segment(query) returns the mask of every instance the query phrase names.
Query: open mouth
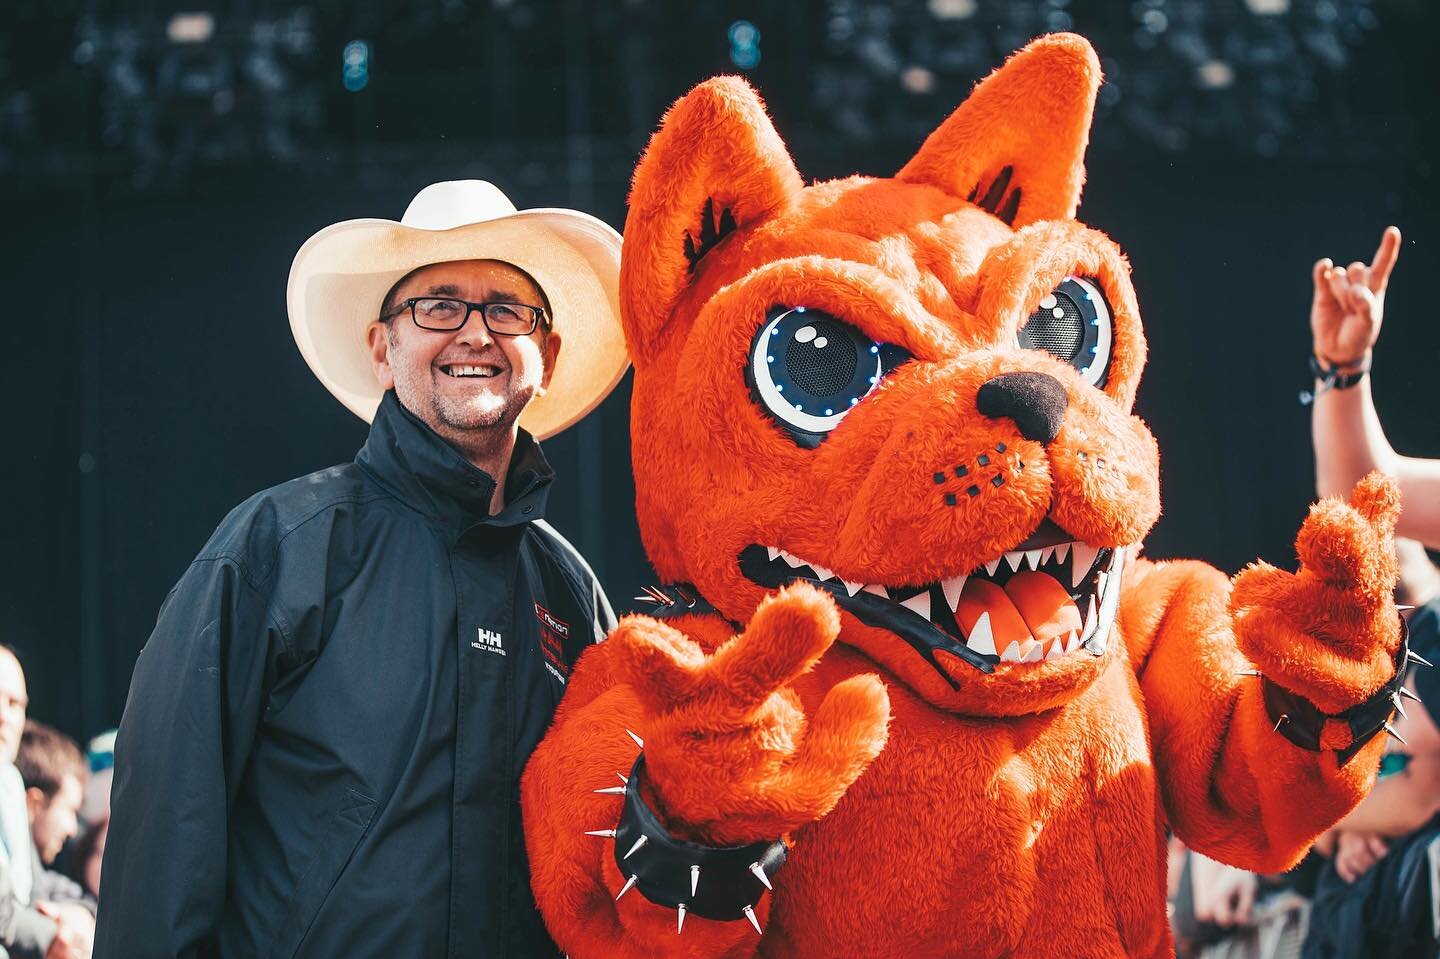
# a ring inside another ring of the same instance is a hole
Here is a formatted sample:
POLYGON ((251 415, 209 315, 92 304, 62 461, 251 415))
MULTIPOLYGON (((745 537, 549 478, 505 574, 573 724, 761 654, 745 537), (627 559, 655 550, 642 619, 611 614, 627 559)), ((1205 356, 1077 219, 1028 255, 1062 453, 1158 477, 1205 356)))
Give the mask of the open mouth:
MULTIPOLYGON (((896 633, 928 660, 953 686, 957 685, 934 656, 941 649, 988 674, 1000 664, 1040 664, 1079 654, 1103 656, 1118 604, 1125 551, 1121 547, 1103 548, 1068 539, 1038 544, 1057 537, 1037 532, 1018 547, 966 573, 926 584, 898 587, 859 583, 843 579, 826 567, 774 547, 751 545, 740 552, 740 572, 758 585, 774 589, 795 581, 807 581, 829 592, 863 623, 896 633)), ((1057 527, 1047 523, 1050 531, 1063 535, 1057 527)))
POLYGON ((447 375, 454 378, 491 378, 499 375, 502 371, 498 365, 486 363, 479 364, 449 364, 443 365, 439 368, 447 375))

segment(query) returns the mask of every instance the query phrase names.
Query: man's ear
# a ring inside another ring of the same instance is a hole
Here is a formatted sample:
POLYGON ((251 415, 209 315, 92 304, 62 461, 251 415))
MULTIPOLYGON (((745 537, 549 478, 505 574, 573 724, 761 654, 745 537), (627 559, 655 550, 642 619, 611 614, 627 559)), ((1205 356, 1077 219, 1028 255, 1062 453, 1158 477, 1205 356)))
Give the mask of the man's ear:
POLYGON ((37 787, 26 787, 25 793, 27 812, 32 822, 38 812, 44 809, 47 803, 48 799, 44 791, 37 787))
POLYGON ((1033 41, 975 87, 974 91, 927 140, 896 177, 903 181, 930 184, 982 207, 1016 228, 1038 220, 1074 218, 1084 178, 1083 158, 1101 74, 1098 60, 1088 41, 1074 34, 1054 34, 1033 41))
POLYGON ((388 324, 380 321, 371 321, 366 330, 367 343, 370 349, 373 367, 376 378, 383 390, 394 389, 394 376, 389 364, 389 348, 390 328, 388 324))
POLYGON ((754 90, 740 77, 717 77, 699 85, 670 108, 636 169, 625 230, 621 272, 621 307, 631 357, 640 365, 657 352, 672 310, 707 252, 731 233, 791 204, 802 187, 801 178, 754 90))
POLYGON ((551 330, 545 337, 542 345, 543 357, 543 373, 539 391, 536 395, 542 395, 548 390, 555 368, 562 344, 562 337, 557 333, 551 330))

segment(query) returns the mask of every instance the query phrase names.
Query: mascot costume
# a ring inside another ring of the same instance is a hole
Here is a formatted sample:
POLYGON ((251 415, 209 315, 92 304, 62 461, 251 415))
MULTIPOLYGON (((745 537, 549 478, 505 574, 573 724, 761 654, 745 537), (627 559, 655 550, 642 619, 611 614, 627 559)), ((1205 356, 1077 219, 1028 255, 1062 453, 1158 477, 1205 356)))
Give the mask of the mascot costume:
POLYGON ((1321 501, 1299 530, 1297 573, 1255 564, 1232 581, 1201 562, 1150 562, 1137 554, 1159 511, 1157 446, 1132 407, 1146 349, 1126 260, 1112 240, 1075 220, 1099 65, 1086 40, 1060 34, 1036 40, 980 84, 893 179, 855 177, 805 186, 753 90, 736 78, 706 81, 672 107, 636 170, 624 244, 621 303, 635 373, 632 428, 640 530, 662 585, 647 591, 651 615, 630 617, 579 661, 552 727, 524 774, 523 804, 536 898, 555 940, 573 957, 1144 957, 1172 955, 1165 905, 1166 828, 1203 854, 1260 872, 1284 869, 1370 788, 1408 651, 1393 603, 1395 487, 1372 475, 1345 502, 1321 501))

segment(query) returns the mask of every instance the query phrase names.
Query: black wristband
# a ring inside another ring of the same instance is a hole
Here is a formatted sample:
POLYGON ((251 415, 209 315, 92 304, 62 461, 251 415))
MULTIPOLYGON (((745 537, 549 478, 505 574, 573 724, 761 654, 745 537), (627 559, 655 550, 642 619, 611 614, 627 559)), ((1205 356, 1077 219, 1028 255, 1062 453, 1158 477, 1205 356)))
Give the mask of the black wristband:
POLYGON ((745 918, 759 929, 753 910, 789 854, 783 841, 762 841, 738 847, 711 847, 672 837, 644 801, 640 787, 644 771, 644 753, 636 759, 625 787, 625 802, 615 836, 615 861, 628 880, 623 892, 633 884, 647 899, 659 905, 677 909, 681 926, 686 913, 723 921, 745 918))
POLYGON ((1401 640, 1393 678, 1364 701, 1339 714, 1327 715, 1306 699, 1271 681, 1266 677, 1262 678, 1264 703, 1277 732, 1298 747, 1310 751, 1322 751, 1321 736, 1326 720, 1336 720, 1348 725, 1351 735, 1350 745, 1337 751, 1337 762, 1343 766, 1367 743, 1382 731, 1398 737, 1389 726, 1390 716, 1399 709, 1405 675, 1410 661, 1430 664, 1409 651, 1407 623, 1400 615, 1401 640))
POLYGON ((1318 396, 1331 389, 1340 390, 1351 388, 1357 384, 1370 372, 1373 358, 1367 354, 1360 362, 1358 368, 1348 372, 1341 372, 1338 368, 1325 366, 1319 358, 1312 353, 1309 358, 1308 365, 1313 376, 1321 384, 1313 391, 1301 391, 1299 395, 1300 403, 1306 405, 1312 403, 1318 396))

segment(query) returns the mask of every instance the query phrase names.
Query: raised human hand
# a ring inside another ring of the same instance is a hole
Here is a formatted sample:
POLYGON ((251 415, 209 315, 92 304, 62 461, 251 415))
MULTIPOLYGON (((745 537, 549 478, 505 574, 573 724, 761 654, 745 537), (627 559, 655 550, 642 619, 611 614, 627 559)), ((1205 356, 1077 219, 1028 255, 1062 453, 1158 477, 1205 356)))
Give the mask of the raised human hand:
POLYGON ((1346 883, 1353 883, 1367 872, 1388 853, 1388 846, 1379 835, 1350 832, 1339 832, 1333 861, 1337 873, 1346 883))
POLYGON ((1383 318, 1385 293, 1389 277, 1398 257, 1401 235, 1397 227, 1391 225, 1384 232, 1371 265, 1356 261, 1345 267, 1336 267, 1328 257, 1317 261, 1311 271, 1314 288, 1310 321, 1315 356, 1327 366, 1345 368, 1361 363, 1378 338, 1383 318))
POLYGON ((618 645, 619 676, 632 686, 644 709, 645 794, 674 836, 714 845, 731 845, 777 838, 823 817, 884 747, 889 713, 889 698, 877 675, 853 676, 832 686, 812 716, 807 717, 790 683, 812 668, 839 635, 839 615, 832 599, 811 586, 797 583, 762 601, 743 633, 725 642, 708 658, 697 644, 672 627, 647 617, 626 617, 606 643, 618 645))
POLYGON ((1392 479, 1373 472, 1358 482, 1347 502, 1327 498, 1313 505, 1295 541, 1301 568, 1293 574, 1263 563, 1252 564, 1235 577, 1230 602, 1237 642, 1242 652, 1268 677, 1312 702, 1322 713, 1334 715, 1363 701, 1393 676, 1401 628, 1392 598, 1398 572, 1392 536, 1399 511, 1399 490, 1392 479))

